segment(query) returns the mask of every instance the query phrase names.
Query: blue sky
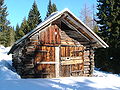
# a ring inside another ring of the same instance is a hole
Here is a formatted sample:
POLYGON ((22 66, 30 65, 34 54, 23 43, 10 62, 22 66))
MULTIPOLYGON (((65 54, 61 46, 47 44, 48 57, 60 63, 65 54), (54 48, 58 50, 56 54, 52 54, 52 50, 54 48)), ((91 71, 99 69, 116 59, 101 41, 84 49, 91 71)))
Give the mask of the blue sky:
MULTIPOLYGON (((27 18, 29 12, 32 7, 32 5, 34 1, 35 0, 5 0, 5 4, 6 4, 8 8, 7 10, 9 14, 7 18, 8 18, 8 19, 11 23, 12 26, 16 26, 17 22, 20 26, 20 24, 25 16, 27 18)), ((69 9, 78 17, 80 16, 80 11, 86 2, 87 2, 88 6, 91 6, 91 8, 94 3, 96 6, 96 0, 51 0, 53 4, 54 3, 55 3, 57 7, 58 11, 60 11, 64 9, 64 8, 68 8, 69 9)), ((41 15, 42 19, 43 21, 45 16, 46 15, 48 2, 50 0, 36 0, 37 5, 41 15)))

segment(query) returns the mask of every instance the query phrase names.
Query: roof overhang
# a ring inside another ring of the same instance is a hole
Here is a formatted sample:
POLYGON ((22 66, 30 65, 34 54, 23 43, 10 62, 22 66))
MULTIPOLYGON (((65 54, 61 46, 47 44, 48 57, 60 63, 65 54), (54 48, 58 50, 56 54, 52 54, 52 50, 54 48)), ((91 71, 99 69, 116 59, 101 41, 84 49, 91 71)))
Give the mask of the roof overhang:
POLYGON ((79 30, 79 32, 83 33, 85 36, 93 42, 96 42, 97 45, 98 43, 97 47, 101 47, 105 48, 109 47, 98 35, 94 32, 92 31, 94 30, 92 30, 86 25, 78 18, 77 18, 68 8, 66 13, 69 15, 66 17, 66 21, 73 25, 75 27, 79 30))
POLYGON ((96 46, 100 47, 104 47, 102 48, 110 47, 96 34, 87 26, 78 18, 68 9, 67 8, 65 9, 60 12, 55 12, 55 13, 51 15, 41 23, 33 30, 27 34, 17 41, 15 43, 12 47, 10 51, 9 50, 8 54, 13 53, 16 48, 26 39, 32 36, 38 32, 39 32, 48 25, 52 23, 54 21, 60 18, 61 18, 66 22, 74 26, 78 31, 79 32, 85 35, 85 37, 87 37, 90 41, 95 42, 99 45, 96 46))

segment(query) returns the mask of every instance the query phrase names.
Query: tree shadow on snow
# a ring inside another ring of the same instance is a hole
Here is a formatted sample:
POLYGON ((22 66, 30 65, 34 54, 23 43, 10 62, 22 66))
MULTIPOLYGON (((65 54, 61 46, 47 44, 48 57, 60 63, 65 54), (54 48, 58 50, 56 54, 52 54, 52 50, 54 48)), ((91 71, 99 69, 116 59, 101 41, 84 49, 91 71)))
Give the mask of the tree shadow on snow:
MULTIPOLYGON (((72 84, 64 84, 59 81, 60 82, 55 82, 50 80, 46 81, 53 84, 56 86, 58 86, 53 88, 57 88, 59 85, 59 90, 61 88, 63 90, 70 90, 68 89, 73 90, 113 90, 113 88, 115 88, 115 90, 120 90, 120 87, 107 88, 99 88, 90 86, 90 84, 95 84, 95 83, 89 80, 85 79, 84 81, 80 82, 79 81, 75 82, 72 84)), ((65 81, 64 80, 64 82, 65 82, 65 81)), ((104 83, 104 82, 103 81, 103 83, 104 83)))
MULTIPOLYGON (((65 77, 63 81, 60 81, 63 79, 28 79, 12 80, 6 80, 0 81, 0 90, 9 90, 7 89, 12 90, 114 90, 111 88, 97 88, 90 86, 90 84, 94 84, 95 83, 91 81, 86 79, 83 81, 74 81, 73 79, 69 79, 65 80, 65 77), (68 80, 70 81, 67 81, 68 80), (66 82, 68 83, 65 83, 66 82)), ((117 89, 115 90, 120 90, 120 87, 113 87, 117 89)))

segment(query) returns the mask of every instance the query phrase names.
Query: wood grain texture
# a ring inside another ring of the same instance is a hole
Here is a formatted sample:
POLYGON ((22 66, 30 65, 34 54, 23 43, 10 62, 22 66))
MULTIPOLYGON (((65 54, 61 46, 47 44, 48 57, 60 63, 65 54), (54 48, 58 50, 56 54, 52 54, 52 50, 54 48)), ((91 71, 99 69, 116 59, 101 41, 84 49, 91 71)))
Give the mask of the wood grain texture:
POLYGON ((23 77, 44 78, 53 78, 57 76, 63 77, 76 76, 86 76, 90 75, 93 69, 94 63, 94 55, 90 47, 91 47, 90 44, 88 49, 86 49, 86 46, 84 46, 86 43, 89 44, 85 39, 74 30, 71 29, 63 25, 63 26, 64 27, 60 28, 56 25, 50 25, 38 33, 29 38, 25 43, 22 43, 23 47, 22 48, 18 48, 13 55, 13 65, 18 73, 19 74, 23 77), (56 53, 56 47, 60 49, 56 53), (59 61, 58 59, 56 56, 59 56, 59 61), (57 58, 57 62, 56 60, 57 58))

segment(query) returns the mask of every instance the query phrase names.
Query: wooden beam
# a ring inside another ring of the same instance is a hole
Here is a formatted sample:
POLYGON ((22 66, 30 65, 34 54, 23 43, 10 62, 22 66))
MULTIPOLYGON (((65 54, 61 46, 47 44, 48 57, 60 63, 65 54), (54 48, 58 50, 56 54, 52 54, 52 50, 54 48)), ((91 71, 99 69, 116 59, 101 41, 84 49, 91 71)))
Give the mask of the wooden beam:
POLYGON ((55 47, 55 63, 56 61, 55 68, 56 74, 56 78, 58 78, 60 73, 59 74, 60 70, 60 64, 59 66, 60 58, 60 47, 55 47))
POLYGON ((83 64, 83 60, 64 60, 66 61, 61 61, 61 65, 66 65, 79 64, 83 64))
POLYGON ((74 24, 75 28, 76 27, 78 31, 84 33, 84 36, 91 41, 92 37, 92 35, 90 38, 91 33, 90 35, 90 31, 87 30, 84 26, 80 24, 75 20, 69 16, 66 18, 65 18, 69 23, 74 24), (79 27, 81 30, 82 31, 78 30, 78 29, 79 27), (87 34, 87 32, 88 32, 88 33, 87 34))
POLYGON ((77 28, 71 25, 70 22, 69 23, 70 19, 67 18, 65 18, 65 20, 62 20, 64 23, 67 24, 69 27, 75 30, 81 35, 82 35, 84 38, 86 38, 87 40, 90 41, 90 39, 86 36, 82 34, 77 28), (69 21, 68 20, 69 20, 69 21))
POLYGON ((82 57, 78 56, 80 57, 61 57, 61 61, 63 61, 68 60, 66 61, 71 60, 82 60, 82 57))
POLYGON ((56 64, 56 62, 37 62, 37 64, 56 64))
POLYGON ((65 46, 72 47, 85 47, 82 45, 60 45, 63 47, 67 47, 65 46))

